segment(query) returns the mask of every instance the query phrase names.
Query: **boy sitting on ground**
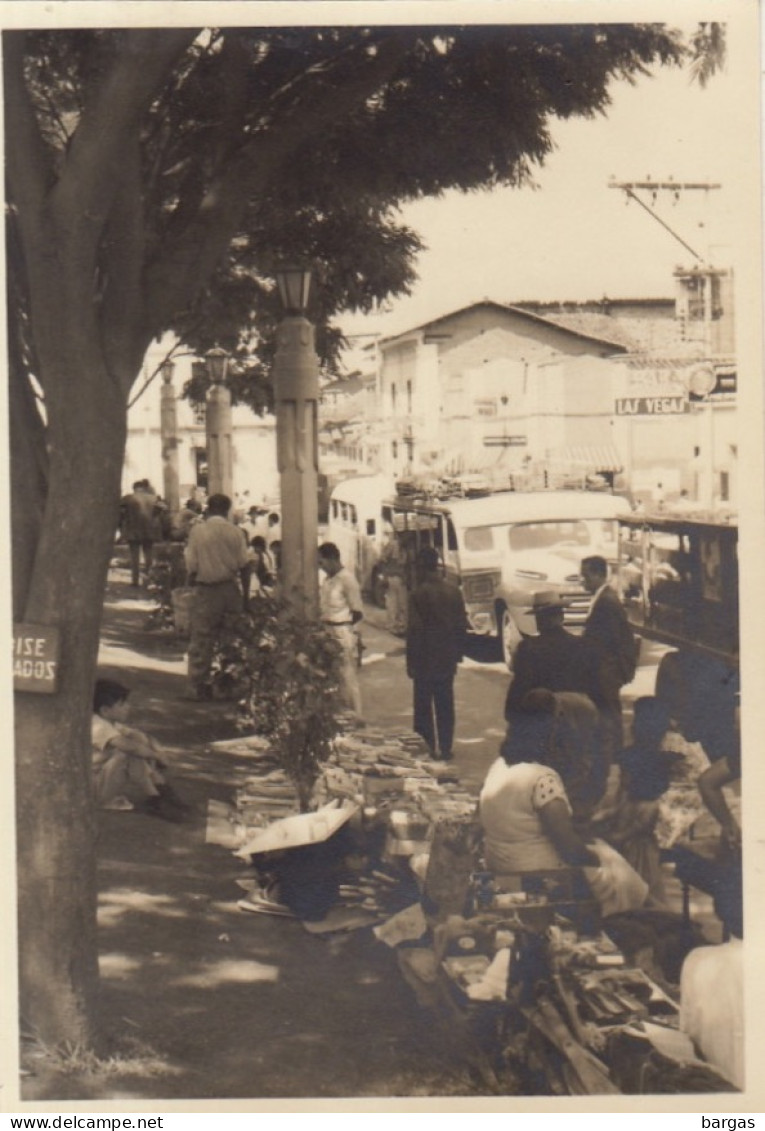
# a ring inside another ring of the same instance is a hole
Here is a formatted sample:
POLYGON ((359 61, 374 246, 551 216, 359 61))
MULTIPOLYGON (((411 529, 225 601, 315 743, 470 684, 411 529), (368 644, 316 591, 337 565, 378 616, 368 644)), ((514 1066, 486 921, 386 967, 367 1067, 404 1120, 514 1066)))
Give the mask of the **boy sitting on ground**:
POLYGON ((170 820, 178 820, 189 807, 180 800, 166 781, 161 749, 156 741, 141 731, 126 725, 129 709, 129 689, 115 680, 99 679, 95 683, 92 716, 93 775, 96 803, 101 808, 111 810, 136 810, 170 820))

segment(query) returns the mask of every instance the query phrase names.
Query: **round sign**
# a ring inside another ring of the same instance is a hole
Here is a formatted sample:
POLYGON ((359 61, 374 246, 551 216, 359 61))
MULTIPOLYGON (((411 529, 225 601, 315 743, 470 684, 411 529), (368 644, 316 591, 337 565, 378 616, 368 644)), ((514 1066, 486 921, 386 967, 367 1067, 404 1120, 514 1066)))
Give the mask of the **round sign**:
POLYGON ((687 379, 687 386, 689 393, 699 397, 704 397, 711 393, 716 384, 716 374, 712 365, 707 363, 696 367, 692 370, 687 379))

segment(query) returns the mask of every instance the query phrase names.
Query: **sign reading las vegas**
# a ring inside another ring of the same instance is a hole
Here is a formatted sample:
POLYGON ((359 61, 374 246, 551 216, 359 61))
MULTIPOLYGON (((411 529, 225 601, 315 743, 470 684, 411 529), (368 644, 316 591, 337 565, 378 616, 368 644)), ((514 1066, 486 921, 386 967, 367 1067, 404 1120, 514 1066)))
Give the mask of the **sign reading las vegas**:
POLYGON ((660 415, 689 413, 689 402, 687 396, 634 396, 615 399, 615 409, 616 415, 660 415))

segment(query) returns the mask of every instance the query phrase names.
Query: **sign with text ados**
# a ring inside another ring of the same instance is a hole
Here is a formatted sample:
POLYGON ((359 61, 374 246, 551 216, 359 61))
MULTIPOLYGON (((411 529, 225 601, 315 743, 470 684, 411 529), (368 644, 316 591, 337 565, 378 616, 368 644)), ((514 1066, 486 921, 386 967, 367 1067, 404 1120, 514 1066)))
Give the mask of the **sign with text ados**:
POLYGON ((53 695, 58 689, 58 677, 60 642, 59 631, 56 627, 25 624, 14 625, 13 651, 13 664, 14 690, 53 695))

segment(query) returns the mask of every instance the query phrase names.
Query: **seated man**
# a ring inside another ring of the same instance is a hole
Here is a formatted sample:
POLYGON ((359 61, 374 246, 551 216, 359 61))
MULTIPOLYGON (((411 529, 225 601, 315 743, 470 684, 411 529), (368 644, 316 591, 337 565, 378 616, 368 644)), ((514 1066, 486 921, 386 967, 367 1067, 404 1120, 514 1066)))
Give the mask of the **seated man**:
POLYGON ((111 810, 137 810, 177 822, 189 807, 180 800, 166 781, 160 747, 156 741, 137 729, 127 726, 129 689, 114 680, 98 679, 94 691, 92 727, 93 761, 93 777, 96 802, 101 808, 111 810))

